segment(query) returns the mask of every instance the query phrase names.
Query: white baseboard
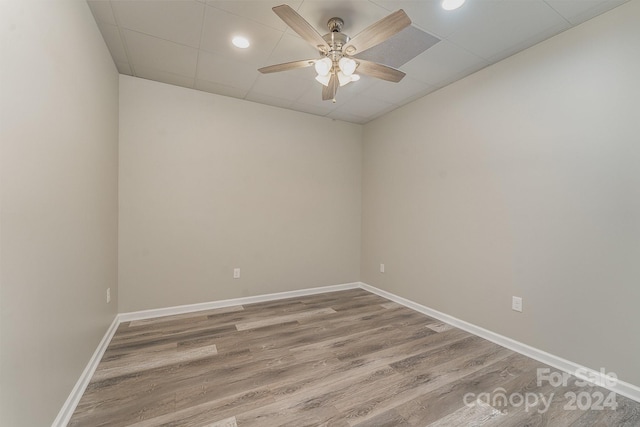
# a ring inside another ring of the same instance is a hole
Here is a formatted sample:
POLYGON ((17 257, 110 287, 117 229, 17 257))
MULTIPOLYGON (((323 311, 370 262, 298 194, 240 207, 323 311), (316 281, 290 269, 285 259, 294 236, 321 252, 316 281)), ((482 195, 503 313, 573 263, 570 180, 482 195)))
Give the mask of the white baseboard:
POLYGON ((54 421, 51 427, 66 427, 91 379, 111 340, 115 333, 120 322, 117 314, 116 315, 89 361, 54 421))
POLYGON ((320 287, 254 296, 201 303, 146 310, 119 314, 119 318, 120 322, 148 319, 166 316, 193 312, 261 302, 271 301, 290 298, 358 288, 360 287, 360 282, 349 283, 320 287))
POLYGON ((360 282, 350 283, 283 292, 203 303, 148 310, 125 313, 121 313, 116 316, 95 351, 53 423, 51 427, 66 427, 79 402, 120 323, 128 321, 147 319, 165 316, 239 305, 249 304, 324 293, 360 288, 360 282))
POLYGON ((602 373, 533 347, 446 314, 404 298, 361 282, 361 288, 419 312, 434 318, 521 354, 573 375, 579 374, 581 379, 588 379, 609 390, 638 402, 640 402, 640 387, 617 379, 611 386, 608 378, 602 373))
POLYGON ((361 282, 350 283, 269 294, 203 303, 140 311, 118 314, 111 324, 52 425, 52 427, 63 427, 67 425, 119 324, 127 321, 140 320, 212 309, 270 301, 303 296, 360 288, 383 297, 485 339, 573 375, 577 372, 583 372, 589 379, 594 379, 605 388, 636 401, 640 403, 640 387, 619 380, 612 386, 607 386, 606 378, 602 373, 535 348, 412 301, 361 282))

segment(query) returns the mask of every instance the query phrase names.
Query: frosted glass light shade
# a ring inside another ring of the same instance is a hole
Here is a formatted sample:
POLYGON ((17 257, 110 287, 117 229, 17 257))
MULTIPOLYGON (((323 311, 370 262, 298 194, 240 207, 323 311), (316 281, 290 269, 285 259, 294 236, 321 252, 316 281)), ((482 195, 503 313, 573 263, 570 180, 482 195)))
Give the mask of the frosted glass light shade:
POLYGON ((353 74, 355 70, 357 65, 356 62, 352 59, 346 57, 342 57, 339 61, 339 66, 342 72, 347 76, 349 76, 353 74))
POLYGON ((341 71, 340 70, 337 74, 340 86, 343 86, 347 84, 352 81, 351 77, 346 75, 341 71))
POLYGON ((326 57, 315 62, 315 70, 320 76, 324 76, 328 75, 333 65, 331 59, 330 59, 326 57))
POLYGON ((315 79, 319 82, 325 86, 328 86, 330 79, 331 76, 328 74, 326 75, 317 75, 315 79))

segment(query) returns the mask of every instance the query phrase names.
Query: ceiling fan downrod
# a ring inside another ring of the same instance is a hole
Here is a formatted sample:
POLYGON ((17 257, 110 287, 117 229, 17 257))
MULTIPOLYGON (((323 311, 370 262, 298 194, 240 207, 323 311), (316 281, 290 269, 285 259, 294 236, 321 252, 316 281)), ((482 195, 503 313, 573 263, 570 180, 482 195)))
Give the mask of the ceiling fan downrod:
POLYGON ((326 50, 326 46, 320 50, 320 53, 330 58, 332 61, 337 62, 343 55, 343 47, 349 42, 350 38, 349 36, 341 32, 344 22, 340 17, 334 17, 328 20, 327 25, 330 32, 322 37, 326 41, 329 46, 329 50, 326 50))

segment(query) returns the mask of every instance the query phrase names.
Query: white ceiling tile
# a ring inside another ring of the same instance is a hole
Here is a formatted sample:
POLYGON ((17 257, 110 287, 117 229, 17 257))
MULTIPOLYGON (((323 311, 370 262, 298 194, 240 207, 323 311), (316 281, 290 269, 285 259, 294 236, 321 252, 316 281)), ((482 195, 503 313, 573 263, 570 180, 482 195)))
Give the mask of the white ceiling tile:
MULTIPOLYGON (((311 105, 299 102, 294 102, 290 107, 296 110, 320 116, 324 116, 328 114, 335 109, 328 106, 327 104, 311 105)), ((324 101, 327 102, 331 101, 324 101)))
POLYGON ((259 75, 248 96, 259 94, 287 100, 292 102, 296 100, 307 91, 309 87, 319 84, 313 79, 306 79, 297 77, 292 74, 293 70, 288 72, 259 75))
POLYGON ((402 71, 406 72, 408 77, 433 85, 437 85, 441 81, 457 75, 475 65, 480 65, 484 67, 489 64, 486 60, 446 40, 443 40, 422 54, 407 63, 401 67, 402 71))
POLYGON ((441 40, 413 26, 409 26, 395 35, 383 42, 355 56, 357 58, 380 63, 396 68, 400 67, 436 44, 441 40))
POLYGON ((243 99, 248 92, 248 90, 240 89, 233 87, 207 81, 203 80, 196 80, 195 89, 230 97, 238 98, 243 99))
POLYGON ((516 1, 511 0, 488 2, 484 8, 478 11, 476 18, 473 22, 449 36, 448 40, 486 59, 506 50, 520 41, 529 39, 549 28, 566 25, 566 21, 549 6, 540 0, 532 1, 516 1))
POLYGON ((103 23, 111 25, 117 25, 115 19, 110 1, 106 0, 86 0, 89 6, 96 21, 96 22, 103 23))
POLYGON ((480 64, 476 64, 458 73, 451 75, 446 78, 441 79, 435 86, 438 88, 444 87, 454 82, 462 79, 486 67, 488 65, 480 64))
POLYGON ((363 92, 363 95, 397 105, 402 105, 430 91, 432 86, 406 76, 400 82, 396 83, 384 81, 379 81, 363 92))
POLYGON ((441 0, 424 0, 420 1, 412 0, 371 0, 375 3, 384 7, 391 12, 399 9, 403 9, 411 19, 413 24, 424 30, 441 38, 445 38, 454 32, 465 27, 473 21, 479 10, 486 8, 489 4, 505 0, 468 0, 461 8, 451 11, 444 10, 441 6, 441 0))
POLYGON ((122 39, 120 35, 120 32, 117 26, 101 23, 98 26, 105 42, 107 45, 114 61, 115 62, 127 63, 128 59, 122 39))
POLYGON ((327 110, 327 112, 337 108, 335 104, 330 101, 322 101, 322 90, 323 86, 319 83, 316 82, 316 84, 311 86, 296 100, 296 104, 303 104, 311 107, 315 107, 321 110, 327 110))
POLYGON ((308 59, 316 59, 321 58, 317 50, 316 50, 305 41, 299 37, 285 33, 277 45, 264 65, 270 65, 308 59))
POLYGON ((618 6, 628 1, 629 0, 545 0, 549 5, 570 22, 575 25, 583 22, 614 7, 618 6))
MULTIPOLYGON (((310 86, 306 92, 295 101, 292 108, 299 108, 303 111, 323 116, 338 108, 342 104, 338 102, 334 103, 330 100, 326 101, 322 100, 322 89, 323 87, 319 82, 314 85, 310 86)), ((342 93, 339 89, 339 93, 342 94, 342 93)))
POLYGON ((142 1, 128 0, 126 1, 112 1, 118 21, 122 27, 131 30, 193 47, 199 47, 203 18, 204 4, 194 1, 142 1))
POLYGON ((152 80, 183 87, 190 88, 194 88, 194 78, 191 78, 166 72, 161 70, 154 69, 141 66, 136 66, 136 76, 147 79, 152 80))
POLYGON ((197 75, 197 79, 229 86, 248 91, 254 83, 260 73, 251 66, 247 67, 246 65, 238 61, 209 53, 201 51, 198 60, 197 75))
POLYGON ((338 105, 338 107, 353 98, 359 96, 363 93, 370 87, 380 80, 367 76, 361 75, 361 79, 358 81, 350 83, 344 86, 339 87, 336 98, 338 105))
POLYGON ((574 0, 543 0, 566 19, 569 21, 574 17, 607 2, 606 0, 582 0, 578 1, 574 0))
POLYGON ((313 76, 310 76, 314 83, 295 102, 306 105, 319 107, 323 110, 333 110, 344 104, 348 100, 361 94, 369 87, 378 79, 366 78, 363 77, 359 82, 353 82, 338 88, 335 105, 331 100, 323 101, 322 98, 322 90, 323 86, 320 83, 316 82, 313 76))
POLYGON ((263 104, 266 104, 282 108, 286 108, 290 109, 292 102, 291 100, 259 93, 254 92, 250 92, 245 98, 246 100, 263 104))
POLYGON ((332 112, 328 115, 326 117, 337 120, 354 123, 359 124, 365 124, 370 120, 366 117, 363 117, 344 112, 341 113, 336 110, 332 112))
POLYGON ((257 68, 267 65, 267 60, 276 46, 283 34, 282 32, 258 23, 246 18, 240 17, 207 5, 206 9, 201 49, 213 53, 240 60, 257 68), (237 35, 243 36, 249 39, 251 46, 246 49, 236 48, 231 42, 232 38, 237 35))
POLYGON ((571 27, 567 22, 560 22, 558 25, 546 28, 541 32, 521 41, 517 41, 504 50, 499 52, 488 58, 488 62, 493 63, 497 62, 534 45, 553 36, 571 27))
POLYGON ((223 95, 255 101, 356 123, 364 123, 401 105, 451 83, 568 28, 625 2, 625 0, 468 0, 462 8, 454 11, 443 11, 438 0, 294 0, 290 3, 321 35, 327 32, 326 21, 337 15, 345 21, 344 32, 352 37, 397 9, 405 9, 415 25, 386 41, 377 54, 374 47, 368 53, 381 55, 377 62, 400 61, 389 65, 400 68, 408 74, 400 84, 392 84, 363 75, 360 81, 339 88, 335 103, 321 101, 322 86, 314 81, 315 73, 312 67, 265 75, 258 73, 257 68, 278 63, 317 58, 317 52, 283 23, 270 9, 283 2, 275 0, 115 0, 111 1, 87 0, 119 72, 223 95), (410 59, 422 44, 414 43, 418 27, 422 34, 432 34, 444 39, 405 64, 399 64, 410 59), (239 49, 230 44, 233 35, 245 35, 253 43, 249 49, 239 49))
MULTIPOLYGON (((280 31, 286 31, 287 25, 272 11, 272 7, 281 4, 278 2, 273 2, 261 0, 208 0, 206 3, 210 6, 217 8, 238 16, 250 19, 261 24, 271 27, 280 31)), ((287 0, 286 3, 294 9, 298 9, 303 0, 287 0)))
POLYGON ((360 95, 350 99, 337 108, 334 112, 330 114, 331 118, 336 116, 334 115, 343 113, 355 115, 365 118, 376 114, 383 111, 387 111, 395 106, 391 103, 372 98, 371 96, 360 95))
POLYGON ((298 13, 306 20, 322 35, 329 32, 327 25, 328 20, 334 17, 340 17, 344 22, 343 32, 353 38, 361 31, 388 15, 390 12, 383 8, 375 4, 368 1, 358 0, 305 0, 299 8, 298 13))
POLYGON ((169 73, 195 78, 197 58, 198 53, 197 49, 127 30, 124 30, 124 34, 126 45, 131 56, 131 62, 136 71, 139 67, 144 67, 149 69, 162 70, 169 73))

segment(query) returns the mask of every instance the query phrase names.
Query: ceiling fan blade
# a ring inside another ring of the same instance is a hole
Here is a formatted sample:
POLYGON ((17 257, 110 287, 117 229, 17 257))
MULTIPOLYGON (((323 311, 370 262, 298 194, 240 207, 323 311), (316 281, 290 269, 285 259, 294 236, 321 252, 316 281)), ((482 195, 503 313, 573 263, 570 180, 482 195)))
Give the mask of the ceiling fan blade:
POLYGON ((322 95, 322 99, 325 100, 335 100, 335 96, 337 92, 338 86, 338 80, 336 75, 332 74, 330 78, 330 80, 328 86, 323 86, 322 95))
POLYGON ((359 64, 356 70, 357 73, 396 83, 402 80, 402 79, 406 74, 399 70, 389 67, 385 65, 360 59, 356 59, 359 64))
POLYGON ((320 34, 300 15, 292 8, 285 4, 271 8, 288 26, 305 40, 318 49, 327 51, 330 47, 320 34))
POLYGON ((410 25, 411 21, 407 14, 401 9, 400 9, 368 27, 354 37, 344 48, 344 52, 349 55, 354 55, 362 52, 383 42, 410 25))
POLYGON ((272 65, 261 68, 257 70, 262 73, 271 73, 285 71, 295 69, 308 67, 314 65, 315 60, 300 60, 302 61, 297 61, 272 65))

